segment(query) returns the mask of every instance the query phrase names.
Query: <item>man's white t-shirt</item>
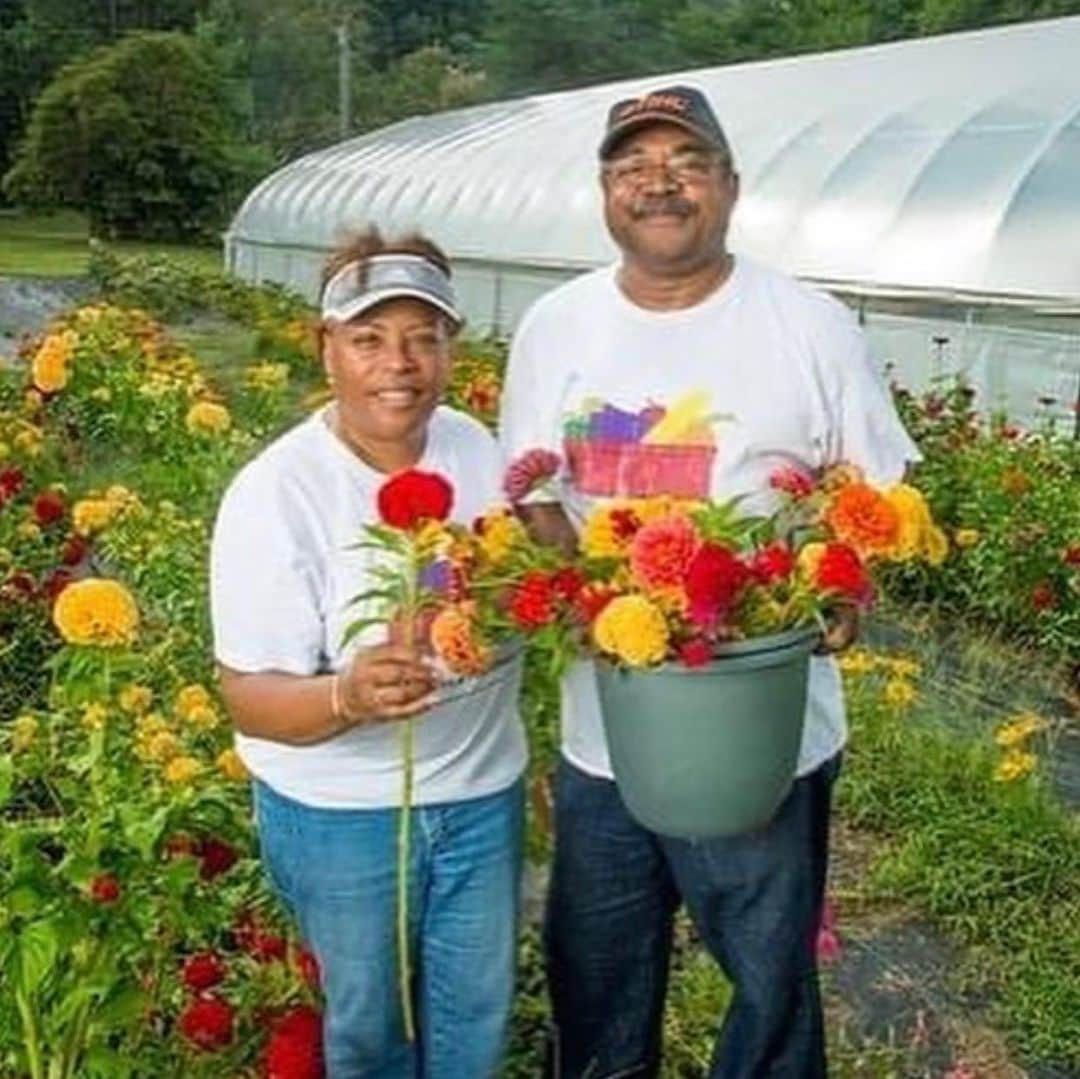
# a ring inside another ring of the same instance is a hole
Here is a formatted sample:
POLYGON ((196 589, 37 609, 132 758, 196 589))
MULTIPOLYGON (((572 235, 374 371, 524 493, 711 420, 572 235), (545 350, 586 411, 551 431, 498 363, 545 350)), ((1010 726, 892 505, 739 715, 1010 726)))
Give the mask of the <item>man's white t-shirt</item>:
MULTIPOLYGON (((211 602, 216 659, 238 672, 278 671, 304 676, 341 669, 356 648, 385 641, 385 628, 373 626, 342 647, 346 626, 361 614, 349 601, 373 585, 370 570, 377 553, 354 549, 365 524, 379 521, 375 496, 386 477, 366 465, 336 437, 321 410, 283 435, 240 471, 226 492, 215 525, 211 556, 211 602)), ((521 664, 515 657, 481 677, 444 685, 439 702, 415 722, 415 802, 429 804, 480 797, 509 787, 522 773, 527 757, 518 708, 521 664)), ((319 744, 297 746, 236 734, 237 751, 251 772, 276 790, 304 804, 330 808, 383 808, 400 804, 402 759, 399 722, 356 727, 319 744)), ((501 501, 501 464, 494 439, 477 421, 444 406, 430 420, 425 451, 417 468, 442 474, 455 486, 452 520, 468 523, 501 501)))
MULTIPOLYGON (((593 505, 606 498, 668 493, 725 499, 742 494, 746 513, 767 513, 776 508, 778 495, 768 482, 775 470, 788 464, 813 469, 844 461, 859 465, 872 483, 895 483, 920 453, 902 426, 853 316, 837 300, 739 255, 728 280, 704 301, 690 308, 657 311, 637 307, 618 288, 615 265, 583 275, 543 296, 528 313, 513 338, 499 432, 508 461, 537 446, 565 457, 559 496, 572 522, 579 528, 593 505), (671 445, 646 433, 672 432, 671 445)), ((562 691, 562 751, 573 764, 594 775, 611 777, 593 666, 582 661, 567 674, 562 691)), ((810 772, 841 749, 847 736, 838 666, 830 657, 812 659, 807 716, 798 774, 810 772)))

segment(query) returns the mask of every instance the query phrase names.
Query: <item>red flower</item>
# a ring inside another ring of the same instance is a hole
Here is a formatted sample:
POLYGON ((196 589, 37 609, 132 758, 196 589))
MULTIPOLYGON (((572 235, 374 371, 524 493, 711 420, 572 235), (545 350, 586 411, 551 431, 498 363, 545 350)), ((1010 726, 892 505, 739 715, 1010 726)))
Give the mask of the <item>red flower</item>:
POLYGON ((561 464, 560 455, 549 450, 537 448, 528 451, 512 462, 506 471, 503 481, 504 492, 511 503, 518 503, 557 474, 561 464))
POLYGON ((287 956, 287 944, 284 938, 278 935, 256 930, 247 949, 250 955, 258 962, 267 964, 276 961, 284 961, 287 956))
POLYGON ((1063 552, 1062 557, 1065 564, 1071 566, 1080 566, 1080 544, 1069 545, 1063 552))
POLYGON ((310 1006, 302 1005, 293 1008, 284 1013, 275 1023, 267 1043, 263 1062, 265 1079, 322 1079, 324 1068, 322 1036, 322 1016, 310 1006))
POLYGON ((808 471, 793 465, 785 465, 774 470, 769 477, 769 485, 774 489, 788 494, 797 499, 809 496, 813 491, 816 485, 814 478, 808 471))
POLYGON ((573 567, 565 567, 551 576, 551 586, 559 599, 569 604, 573 604, 586 584, 586 579, 582 573, 573 567))
POLYGON ((691 561, 686 574, 685 586, 690 605, 689 614, 692 621, 699 626, 710 628, 733 607, 750 576, 749 570, 728 547, 707 541, 698 550, 691 561))
POLYGON ((32 575, 25 571, 20 570, 12 573, 3 584, 1 591, 17 599, 31 599, 37 594, 37 585, 32 575))
POLYGON ((816 576, 816 584, 823 591, 834 592, 859 602, 869 601, 872 586, 869 577, 863 564, 854 550, 846 545, 838 543, 827 543, 817 567, 816 576))
POLYGON ((632 538, 641 527, 643 522, 635 511, 631 509, 615 509, 610 512, 610 520, 615 537, 620 541, 626 541, 632 538))
POLYGON ((698 668, 706 665, 713 659, 713 649, 708 640, 700 637, 695 637, 682 644, 679 650, 679 658, 683 665, 689 668, 698 668))
POLYGON ((63 590, 73 581, 73 576, 69 570, 62 568, 57 568, 50 572, 41 584, 41 593, 51 603, 55 601, 63 590))
POLYGON ((550 578, 540 571, 529 571, 514 589, 509 600, 509 610, 511 617, 518 627, 527 630, 537 630, 549 624, 555 617, 555 595, 550 578))
POLYGON ((317 957, 308 949, 302 946, 297 946, 294 958, 294 965, 297 972, 306 984, 313 990, 319 990, 321 982, 321 974, 317 957))
POLYGON ((182 981, 187 988, 197 993, 202 992, 218 984, 224 979, 226 972, 225 964, 215 952, 201 952, 190 956, 185 962, 182 969, 182 981))
POLYGON ((590 583, 585 586, 578 595, 574 604, 578 615, 586 625, 590 625, 613 599, 619 594, 616 590, 597 583, 590 583))
POLYGON ((66 504, 62 495, 54 490, 41 493, 33 500, 32 511, 36 522, 42 527, 47 527, 59 521, 64 517, 66 510, 66 504))
POLYGON ((229 1002, 216 995, 207 995, 195 999, 188 1004, 179 1017, 179 1028, 183 1036, 196 1047, 204 1051, 216 1051, 231 1042, 233 1033, 234 1009, 229 1002))
POLYGON ((0 506, 19 493, 24 484, 24 476, 21 470, 16 467, 11 467, 0 472, 0 506))
POLYGON ((238 948, 246 952, 250 953, 260 932, 255 916, 251 911, 245 909, 238 914, 232 928, 232 932, 238 948))
POLYGON ((112 874, 99 874, 92 879, 89 888, 90 897, 96 902, 105 905, 110 905, 114 903, 120 898, 121 890, 119 883, 112 874))
POLYGON ((1054 608, 1057 601, 1057 596, 1053 585, 1047 581, 1041 581, 1034 586, 1031 593, 1031 602, 1037 611, 1043 611, 1054 608))
POLYGON ((379 512, 383 522, 393 527, 406 530, 414 529, 424 520, 446 520, 453 505, 453 489, 449 482, 439 474, 410 469, 399 473, 385 482, 379 490, 377 498, 379 512))
POLYGON ((784 542, 776 541, 755 552, 750 561, 750 572, 759 583, 766 585, 785 579, 790 576, 795 567, 795 559, 790 548, 784 542))
POLYGON ((235 864, 240 856, 234 847, 216 838, 203 839, 199 844, 196 852, 200 860, 200 876, 206 882, 214 879, 226 872, 235 864))
POLYGON ((75 566, 81 563, 89 552, 89 544, 86 539, 78 535, 72 535, 65 541, 60 553, 61 562, 67 566, 75 566))

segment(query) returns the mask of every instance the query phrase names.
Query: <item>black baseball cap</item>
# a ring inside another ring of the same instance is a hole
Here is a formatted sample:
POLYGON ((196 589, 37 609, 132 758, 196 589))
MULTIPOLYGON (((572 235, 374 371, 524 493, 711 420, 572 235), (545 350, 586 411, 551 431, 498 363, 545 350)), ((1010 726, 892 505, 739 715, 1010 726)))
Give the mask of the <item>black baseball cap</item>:
POLYGON ((679 85, 650 91, 642 96, 620 100, 609 111, 606 130, 599 149, 601 159, 607 158, 621 141, 634 131, 656 122, 671 123, 686 129, 721 152, 730 154, 730 147, 725 134, 708 100, 701 91, 693 87, 679 85))

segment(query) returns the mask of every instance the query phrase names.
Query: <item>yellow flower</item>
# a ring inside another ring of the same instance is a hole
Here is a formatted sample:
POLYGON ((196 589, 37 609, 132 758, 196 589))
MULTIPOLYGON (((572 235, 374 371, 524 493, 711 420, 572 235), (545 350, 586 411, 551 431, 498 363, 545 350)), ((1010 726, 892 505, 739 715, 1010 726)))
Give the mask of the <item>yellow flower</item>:
POLYGON ((53 620, 66 643, 78 645, 112 646, 129 644, 134 641, 139 623, 139 612, 132 594, 118 581, 100 578, 87 578, 68 585, 60 594, 53 609, 53 620))
POLYGON ((106 386, 102 385, 94 388, 89 395, 91 399, 104 403, 111 401, 112 395, 111 390, 106 386))
POLYGON ((194 433, 221 434, 228 431, 231 425, 231 417, 226 407, 210 401, 198 401, 192 405, 187 414, 185 422, 188 430, 194 433))
POLYGON ((999 762, 994 774, 994 780, 998 782, 1011 782, 1025 777, 1033 771, 1037 763, 1035 754, 1015 749, 1006 753, 999 762))
POLYGON ((885 662, 892 675, 901 679, 909 679, 918 677, 921 673, 921 665, 918 661, 905 657, 894 657, 886 660, 885 662))
POLYGON ((515 545, 525 538, 525 530, 518 518, 509 510, 503 509, 489 513, 482 518, 478 530, 478 544, 485 558, 493 565, 499 565, 505 560, 515 545))
POLYGON ((887 703, 891 706, 898 709, 906 709, 918 699, 918 692, 908 679, 900 677, 891 677, 886 683, 884 690, 884 696, 887 703))
POLYGON ((22 714, 13 721, 10 728, 11 732, 11 748, 14 753, 22 752, 32 745, 37 735, 39 727, 38 720, 32 714, 22 714))
POLYGON ((30 415, 35 415, 40 409, 43 403, 43 398, 41 393, 33 388, 29 388, 26 392, 23 399, 23 408, 24 412, 30 415))
POLYGON ((168 723, 159 712, 151 712, 136 718, 135 725, 138 736, 144 740, 148 740, 160 733, 168 731, 169 727, 168 723))
POLYGON ((220 753, 216 759, 216 767, 226 779, 238 782, 249 778, 250 773, 237 753, 234 748, 228 748, 220 753))
POLYGON ((109 524, 116 515, 117 509, 116 504, 105 499, 93 498, 86 498, 76 503, 72 511, 72 518, 75 531, 83 536, 89 536, 101 531, 109 524))
POLYGON ((669 635, 666 620, 660 608, 642 595, 618 596, 606 606, 593 624, 593 637, 598 647, 603 651, 620 659, 630 665, 638 667, 660 662, 667 654, 669 635))
POLYGON ((853 648, 838 657, 838 664, 842 673, 854 676, 867 674, 875 670, 879 661, 865 649, 853 648))
POLYGON ((115 512, 136 507, 140 503, 139 496, 123 485, 114 484, 107 489, 104 495, 104 501, 113 507, 115 512))
POLYGON ((44 434, 40 428, 31 424, 23 424, 13 437, 13 445, 28 457, 37 457, 41 452, 44 440, 44 434))
POLYGON ((944 531, 936 526, 932 526, 926 534, 923 541, 922 556, 933 566, 939 566, 944 562, 949 550, 949 544, 948 539, 944 531))
POLYGON ((220 718, 216 709, 211 706, 197 705, 189 709, 185 718, 193 726, 202 730, 212 730, 219 724, 220 718))
POLYGON ((901 561, 907 561, 917 556, 926 547, 926 538, 933 527, 930 511, 921 492, 909 485, 900 483, 886 491, 886 499, 896 512, 900 526, 893 549, 889 553, 889 557, 901 561))
POLYGON ((209 691, 201 684, 193 683, 185 686, 178 692, 174 701, 174 711, 181 718, 187 720, 191 719, 193 711, 200 709, 213 709, 213 701, 209 691))
POLYGON ((265 390, 283 386, 288 382, 289 372, 289 366, 284 363, 262 362, 248 367, 245 371, 245 382, 249 388, 265 390))
POLYGON ((88 730, 99 730, 103 728, 108 717, 108 709, 100 701, 86 706, 81 717, 81 725, 88 730))
POLYGON ((144 685, 136 684, 130 684, 121 691, 118 697, 121 708, 126 711, 138 716, 145 714, 149 710, 153 697, 152 690, 144 685))
POLYGON ((42 533, 40 526, 31 520, 27 520, 20 523, 16 528, 16 535, 21 539, 33 542, 40 538, 42 533))
POLYGON ((165 729, 145 739, 142 748, 144 756, 152 761, 167 762, 179 756, 181 751, 181 746, 177 737, 165 729))
POLYGON ((962 549, 967 549, 976 545, 979 541, 981 537, 979 530, 971 528, 962 528, 955 531, 954 535, 954 539, 957 546, 962 549))
POLYGON ((177 785, 189 783, 201 772, 201 765, 195 758, 188 756, 179 756, 169 761, 164 770, 165 779, 170 783, 177 785))
POLYGON ((818 569, 826 548, 824 543, 814 541, 804 545, 798 554, 796 562, 799 573, 805 581, 812 583, 816 580, 818 569))
POLYGON ((1005 749, 1015 749, 1023 745, 1035 734, 1047 728, 1048 722, 1042 717, 1032 711, 1024 711, 1019 713, 1009 721, 999 726, 995 732, 994 739, 999 746, 1005 749))
POLYGON ((32 363, 32 379, 35 388, 44 393, 56 393, 67 385, 69 378, 68 366, 77 340, 76 335, 71 331, 63 331, 48 335, 35 354, 32 363))

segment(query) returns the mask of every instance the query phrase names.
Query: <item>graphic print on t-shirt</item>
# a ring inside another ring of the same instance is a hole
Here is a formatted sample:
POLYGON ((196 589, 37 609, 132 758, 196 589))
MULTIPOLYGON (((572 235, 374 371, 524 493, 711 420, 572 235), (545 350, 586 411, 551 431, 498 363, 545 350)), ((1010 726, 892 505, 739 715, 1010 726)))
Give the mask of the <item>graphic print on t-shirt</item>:
POLYGON ((585 399, 577 411, 566 416, 563 423, 563 447, 572 485, 582 494, 595 497, 646 497, 662 495, 691 498, 706 498, 710 492, 712 468, 718 453, 712 424, 723 417, 710 413, 710 397, 706 390, 692 390, 668 405, 650 401, 638 410, 627 410, 594 398, 585 399))

